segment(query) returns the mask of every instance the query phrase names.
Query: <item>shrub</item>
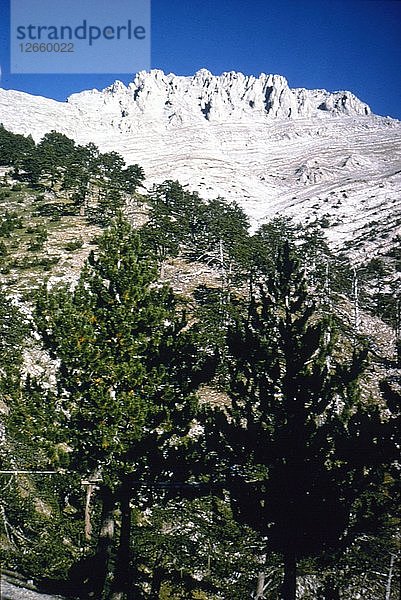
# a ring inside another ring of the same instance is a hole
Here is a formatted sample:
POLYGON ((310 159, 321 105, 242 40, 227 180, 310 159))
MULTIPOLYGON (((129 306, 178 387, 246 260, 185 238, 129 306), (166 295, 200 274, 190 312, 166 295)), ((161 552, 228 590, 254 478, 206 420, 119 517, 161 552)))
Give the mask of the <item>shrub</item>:
POLYGON ((67 242, 65 246, 64 245, 65 250, 70 251, 74 251, 83 247, 83 242, 82 238, 77 238, 77 239, 67 242))

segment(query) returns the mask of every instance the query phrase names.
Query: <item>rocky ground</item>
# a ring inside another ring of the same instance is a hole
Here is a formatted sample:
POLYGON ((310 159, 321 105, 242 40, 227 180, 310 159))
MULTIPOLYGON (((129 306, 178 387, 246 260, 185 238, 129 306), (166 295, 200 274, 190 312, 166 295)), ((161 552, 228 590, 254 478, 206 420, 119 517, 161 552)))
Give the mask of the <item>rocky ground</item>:
POLYGON ((56 596, 44 594, 39 593, 33 590, 18 586, 4 580, 1 581, 0 596, 0 600, 64 600, 63 596, 56 596))

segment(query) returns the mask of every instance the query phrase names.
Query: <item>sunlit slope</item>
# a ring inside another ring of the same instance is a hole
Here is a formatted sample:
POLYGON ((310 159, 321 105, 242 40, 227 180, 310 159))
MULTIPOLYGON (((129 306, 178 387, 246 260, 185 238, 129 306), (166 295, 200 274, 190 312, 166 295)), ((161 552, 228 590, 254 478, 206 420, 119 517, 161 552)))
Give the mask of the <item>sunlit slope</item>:
POLYGON ((102 91, 92 90, 73 95, 64 103, 11 91, 0 90, 0 122, 13 131, 32 135, 37 140, 54 128, 81 143, 92 141, 103 151, 115 150, 121 153, 128 163, 139 163, 145 168, 147 185, 167 179, 177 179, 207 198, 219 195, 236 200, 243 206, 255 225, 277 214, 291 215, 304 222, 321 219, 334 246, 352 245, 352 250, 361 256, 384 249, 401 229, 401 122, 389 118, 372 115, 368 106, 349 92, 330 93, 323 90, 290 89, 285 79, 277 75, 262 75, 258 78, 245 76, 240 73, 227 73, 217 77, 202 69, 192 77, 166 75, 160 71, 141 72, 127 88, 120 81, 102 91))

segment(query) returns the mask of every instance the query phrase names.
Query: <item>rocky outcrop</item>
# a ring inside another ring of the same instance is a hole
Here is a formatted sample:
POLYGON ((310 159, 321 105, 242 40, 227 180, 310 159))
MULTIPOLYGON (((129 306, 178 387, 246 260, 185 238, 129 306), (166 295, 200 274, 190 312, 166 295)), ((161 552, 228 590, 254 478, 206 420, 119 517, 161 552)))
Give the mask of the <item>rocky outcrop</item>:
POLYGON ((202 119, 218 123, 233 119, 246 120, 255 116, 271 119, 290 119, 344 115, 353 116, 371 114, 370 108, 348 91, 332 93, 322 90, 291 89, 284 76, 262 74, 258 77, 245 75, 237 72, 227 72, 218 76, 212 75, 207 69, 202 69, 190 77, 178 76, 157 70, 139 72, 128 86, 118 81, 102 91, 94 90, 72 95, 67 102, 76 107, 87 107, 91 105, 96 110, 104 110, 121 109, 121 116, 127 118, 140 117, 146 119, 159 120, 177 125, 202 119))

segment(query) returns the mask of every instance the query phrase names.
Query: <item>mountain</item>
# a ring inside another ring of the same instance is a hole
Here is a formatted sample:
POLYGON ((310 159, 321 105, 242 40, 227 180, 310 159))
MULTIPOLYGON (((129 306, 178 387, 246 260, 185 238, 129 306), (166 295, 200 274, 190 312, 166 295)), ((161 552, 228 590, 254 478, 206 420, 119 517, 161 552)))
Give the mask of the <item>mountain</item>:
POLYGON ((277 214, 288 214, 305 223, 319 219, 325 227, 330 241, 335 248, 350 246, 358 259, 385 251, 401 228, 401 121, 373 115, 369 107, 348 91, 330 92, 322 90, 291 89, 284 77, 277 75, 246 76, 232 71, 216 77, 203 68, 192 77, 177 76, 157 70, 138 73, 128 87, 118 81, 101 91, 91 90, 71 95, 65 103, 14 91, 0 90, 0 121, 11 131, 32 135, 37 140, 54 128, 81 143, 92 141, 103 151, 115 150, 122 154, 128 163, 137 163, 144 167, 148 185, 168 179, 177 179, 207 198, 219 195, 242 204, 255 226, 277 214))

